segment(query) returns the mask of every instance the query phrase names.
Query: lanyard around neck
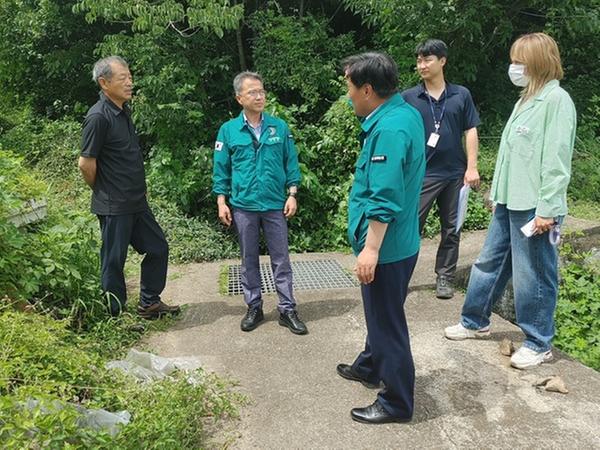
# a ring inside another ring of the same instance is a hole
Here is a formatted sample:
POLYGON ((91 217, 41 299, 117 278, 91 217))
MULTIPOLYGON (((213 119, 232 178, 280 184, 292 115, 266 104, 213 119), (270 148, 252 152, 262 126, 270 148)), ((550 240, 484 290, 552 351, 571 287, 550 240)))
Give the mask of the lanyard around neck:
POLYGON ((435 129, 435 133, 438 133, 445 113, 447 97, 446 93, 446 89, 443 90, 442 95, 444 98, 442 105, 442 108, 439 120, 436 117, 435 110, 433 105, 433 101, 431 95, 426 90, 426 94, 429 102, 435 129))

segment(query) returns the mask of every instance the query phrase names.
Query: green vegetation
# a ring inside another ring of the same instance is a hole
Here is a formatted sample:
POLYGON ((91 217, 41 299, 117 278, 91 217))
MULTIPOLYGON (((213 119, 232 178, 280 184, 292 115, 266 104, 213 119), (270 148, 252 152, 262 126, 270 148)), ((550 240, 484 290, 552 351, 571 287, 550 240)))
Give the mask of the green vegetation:
POLYGON ((127 315, 98 324, 82 335, 69 330, 65 321, 58 321, 42 315, 10 311, 5 304, 0 311, 0 440, 5 448, 94 448, 117 449, 202 448, 208 438, 204 425, 229 417, 237 418, 237 407, 243 403, 243 397, 231 392, 231 383, 198 370, 193 374, 195 383, 188 382, 189 374, 177 373, 170 378, 144 385, 124 374, 104 368, 106 361, 124 356, 126 346, 133 344, 141 335, 133 331, 134 319, 127 315), (103 409, 113 412, 127 410, 132 416, 131 422, 115 436, 81 427, 75 405, 91 409, 103 409), (26 402, 33 399, 41 402, 34 408, 25 407, 26 402))
MULTIPOLYGON (((287 120, 296 140, 303 180, 299 195, 299 214, 289 222, 292 251, 346 251, 347 199, 358 149, 358 123, 345 98, 338 63, 343 56, 368 49, 387 50, 400 65, 400 89, 416 84, 413 48, 422 38, 439 37, 449 44, 448 80, 469 86, 482 117, 480 163, 482 187, 471 195, 469 214, 463 230, 485 229, 490 216, 485 204, 493 172, 501 130, 519 93, 506 78, 510 42, 524 32, 546 31, 557 39, 563 55, 565 78, 562 84, 576 101, 579 124, 569 194, 572 214, 599 220, 600 184, 600 93, 598 89, 600 50, 600 10, 597 0, 558 2, 491 0, 458 6, 448 1, 353 0, 310 2, 306 1, 172 0, 5 0, 0 3, 0 298, 5 304, 0 310, 0 439, 7 448, 46 447, 131 448, 133 442, 147 448, 194 448, 203 446, 202 417, 235 415, 235 401, 223 381, 205 375, 199 385, 189 385, 181 378, 146 389, 103 369, 105 363, 139 340, 132 317, 109 318, 99 288, 98 223, 89 212, 90 191, 81 180, 77 168, 82 116, 95 101, 97 92, 90 75, 95 59, 117 53, 129 60, 136 84, 132 109, 145 157, 150 201, 169 241, 171 262, 211 261, 238 255, 234 232, 217 224, 215 202, 211 192, 212 148, 219 124, 240 112, 232 93, 231 80, 242 69, 259 70, 265 77, 269 111, 287 120), (77 413, 67 402, 113 410, 128 409, 135 419, 117 438, 77 427, 77 413), (48 200, 48 217, 40 222, 17 228, 6 218, 32 198, 48 200), (43 408, 52 409, 56 399, 63 408, 49 413, 24 409, 21 403, 31 397, 41 399, 43 408)), ((563 269, 557 317, 557 346, 598 369, 598 293, 595 269, 583 264, 582 257, 571 253, 563 269)), ((436 235, 439 226, 433 213, 426 226, 426 236, 436 235)))
POLYGON ((600 274, 600 260, 589 260, 589 253, 576 253, 569 244, 565 244, 561 253, 564 263, 560 270, 561 278, 561 283, 558 302, 555 316, 557 328, 554 343, 557 347, 595 369, 600 370, 600 316, 600 286, 597 281, 600 274))

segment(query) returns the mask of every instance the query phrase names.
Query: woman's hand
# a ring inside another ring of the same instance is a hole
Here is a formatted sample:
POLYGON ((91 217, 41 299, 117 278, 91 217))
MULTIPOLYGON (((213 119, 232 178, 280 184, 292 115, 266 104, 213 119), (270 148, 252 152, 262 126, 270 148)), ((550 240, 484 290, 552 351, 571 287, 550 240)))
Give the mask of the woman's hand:
POLYGON ((536 215, 534 225, 533 234, 542 234, 550 230, 553 226, 555 222, 554 218, 548 218, 537 216, 536 215))

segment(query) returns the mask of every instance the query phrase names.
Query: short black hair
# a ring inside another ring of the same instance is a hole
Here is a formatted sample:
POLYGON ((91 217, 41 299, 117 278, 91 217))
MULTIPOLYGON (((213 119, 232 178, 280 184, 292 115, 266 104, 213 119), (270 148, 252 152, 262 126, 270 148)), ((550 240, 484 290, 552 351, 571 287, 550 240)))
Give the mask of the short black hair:
POLYGON ((446 44, 441 40, 437 39, 429 39, 417 45, 415 51, 415 56, 428 56, 432 55, 441 58, 443 57, 447 59, 448 57, 448 48, 446 44))
POLYGON ((397 66, 393 59, 386 54, 378 52, 368 52, 345 58, 342 62, 342 67, 347 76, 355 86, 360 87, 366 84, 370 84, 377 95, 382 98, 387 98, 397 92, 398 88, 398 71, 397 66))

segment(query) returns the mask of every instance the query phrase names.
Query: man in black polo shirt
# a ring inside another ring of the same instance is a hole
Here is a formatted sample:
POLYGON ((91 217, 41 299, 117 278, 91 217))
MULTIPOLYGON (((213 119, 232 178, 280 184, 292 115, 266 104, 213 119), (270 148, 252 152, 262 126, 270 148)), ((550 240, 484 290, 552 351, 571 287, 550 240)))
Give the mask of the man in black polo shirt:
POLYGON ((139 305, 137 309, 140 316, 146 319, 154 319, 166 314, 177 314, 180 307, 166 305, 160 299, 160 295, 165 286, 168 261, 168 245, 162 230, 156 221, 147 203, 143 157, 127 103, 132 97, 133 81, 127 64, 121 57, 111 56, 98 61, 93 68, 93 80, 101 87, 100 99, 87 113, 83 126, 82 150, 78 165, 85 181, 93 189, 91 211, 98 216, 102 235, 101 262, 101 277, 102 287, 110 301, 110 313, 117 316, 126 306, 126 288, 123 270, 129 244, 139 253, 145 255, 141 265, 141 288, 139 305))
POLYGON ((465 87, 445 82, 443 69, 446 63, 448 50, 446 44, 440 40, 430 39, 416 47, 417 69, 424 83, 404 91, 402 95, 407 102, 419 110, 424 120, 425 130, 427 166, 421 194, 419 214, 420 229, 422 233, 430 209, 435 201, 437 202, 441 226, 441 240, 437 254, 435 269, 437 275, 436 284, 436 297, 443 299, 452 298, 454 293, 452 283, 458 259, 460 233, 456 231, 458 201, 460 189, 466 184, 476 188, 479 184, 479 176, 477 168, 478 140, 477 127, 480 121, 470 93, 465 87), (466 153, 461 142, 464 134, 466 153))

